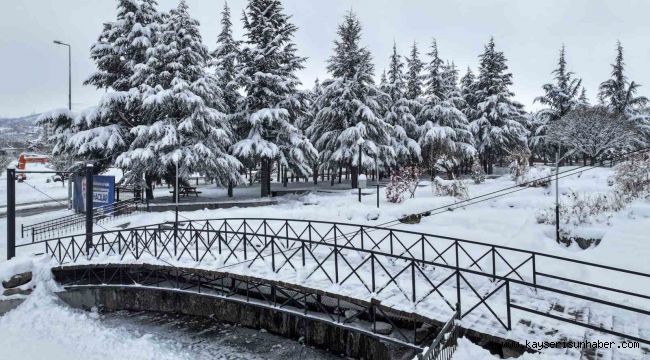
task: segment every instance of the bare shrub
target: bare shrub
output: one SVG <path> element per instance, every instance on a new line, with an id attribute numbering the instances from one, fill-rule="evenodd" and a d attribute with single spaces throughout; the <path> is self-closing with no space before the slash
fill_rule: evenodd
<path id="1" fill-rule="evenodd" d="M 389 202 L 394 203 L 401 203 L 404 199 L 405 194 L 408 192 L 414 194 L 416 188 L 419 181 L 419 170 L 415 168 L 404 168 L 392 174 L 389 182 L 386 188 L 386 197 Z"/>
<path id="2" fill-rule="evenodd" d="M 445 196 L 451 196 L 463 200 L 469 198 L 469 194 L 467 186 L 464 181 L 453 179 L 455 180 L 444 180 L 439 177 L 435 177 L 433 181 L 433 185 L 434 193 L 438 195 Z"/>

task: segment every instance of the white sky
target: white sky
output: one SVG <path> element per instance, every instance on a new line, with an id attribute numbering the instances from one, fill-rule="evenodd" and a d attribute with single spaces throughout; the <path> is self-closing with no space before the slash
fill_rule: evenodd
<path id="1" fill-rule="evenodd" d="M 584 79 L 590 99 L 595 99 L 598 84 L 608 77 L 615 54 L 615 41 L 620 38 L 624 46 L 628 77 L 644 85 L 640 93 L 650 96 L 650 50 L 648 16 L 650 12 L 650 1 L 636 0 L 401 0 L 284 0 L 285 9 L 299 28 L 295 36 L 300 54 L 309 58 L 305 69 L 299 74 L 305 86 L 311 87 L 315 77 L 326 78 L 325 61 L 330 55 L 337 25 L 346 11 L 353 9 L 361 19 L 364 29 L 362 41 L 373 53 L 377 75 L 385 68 L 395 39 L 401 54 L 407 55 L 412 42 L 417 40 L 422 53 L 426 53 L 433 37 L 437 39 L 442 58 L 455 61 L 463 74 L 466 66 L 477 67 L 477 57 L 490 36 L 494 36 L 498 49 L 504 51 L 514 78 L 515 97 L 530 109 L 534 98 L 540 94 L 542 84 L 549 81 L 562 43 L 566 44 L 569 67 Z M 115 19 L 115 0 L 2 0 L 0 7 L 0 117 L 19 116 L 67 106 L 67 49 L 51 43 L 55 39 L 70 43 L 73 48 L 73 110 L 94 104 L 100 94 L 94 88 L 82 86 L 82 81 L 95 69 L 88 57 L 88 50 L 102 28 L 102 22 Z M 222 0 L 188 0 L 192 15 L 201 22 L 201 30 L 205 44 L 213 49 L 218 31 Z M 230 0 L 236 36 L 241 37 L 240 16 L 246 0 Z M 176 0 L 159 0 L 160 9 L 167 10 L 176 5 Z"/>

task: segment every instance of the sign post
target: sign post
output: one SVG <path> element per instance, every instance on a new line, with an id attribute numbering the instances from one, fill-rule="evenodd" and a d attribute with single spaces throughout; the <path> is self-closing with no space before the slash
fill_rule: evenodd
<path id="1" fill-rule="evenodd" d="M 87 255 L 90 255 L 90 251 L 92 247 L 93 225 L 93 198 L 94 200 L 93 191 L 93 165 L 88 163 L 86 167 L 85 182 L 86 186 L 85 199 L 85 210 L 86 245 L 86 249 Z"/>

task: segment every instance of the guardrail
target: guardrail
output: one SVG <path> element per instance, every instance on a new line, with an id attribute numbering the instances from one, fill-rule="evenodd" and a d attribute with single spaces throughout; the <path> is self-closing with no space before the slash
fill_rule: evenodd
<path id="1" fill-rule="evenodd" d="M 21 238 L 30 237 L 32 242 L 42 239 L 48 236 L 63 234 L 74 230 L 84 228 L 86 219 L 85 214 L 74 214 L 50 220 L 28 225 L 21 224 Z M 93 221 L 96 223 L 107 220 L 130 214 L 139 210 L 140 199 L 134 198 L 133 199 L 125 200 L 93 208 Z"/>
<path id="2" fill-rule="evenodd" d="M 460 328 L 456 322 L 460 317 L 460 313 L 456 312 L 452 318 L 447 321 L 439 331 L 438 334 L 429 347 L 422 353 L 417 355 L 417 360 L 450 360 L 456 348 L 460 330 Z"/>
<path id="3" fill-rule="evenodd" d="M 410 231 L 361 225 L 303 220 L 241 218 L 237 219 L 218 219 L 159 224 L 153 226 L 93 233 L 91 245 L 82 234 L 20 245 L 16 247 L 39 246 L 60 264 L 90 261 L 100 255 L 139 260 L 148 258 L 168 262 L 191 262 L 201 267 L 221 269 L 234 266 L 258 267 L 262 270 L 289 277 L 299 274 L 301 280 L 323 285 L 335 284 L 343 288 L 347 286 L 360 296 L 378 297 L 388 293 L 392 296 L 401 296 L 415 309 L 424 304 L 448 309 L 447 314 L 457 313 L 459 319 L 464 319 L 481 306 L 506 330 L 512 329 L 511 311 L 517 310 L 648 344 L 650 340 L 635 333 L 626 333 L 559 316 L 512 300 L 512 288 L 547 292 L 563 298 L 608 306 L 650 318 L 650 310 L 592 296 L 575 290 L 576 286 L 607 291 L 620 299 L 632 296 L 645 301 L 650 299 L 649 295 L 552 274 L 548 271 L 542 272 L 547 261 L 555 261 L 567 266 L 593 267 L 646 281 L 650 278 L 650 274 L 520 249 Z M 486 301 L 505 294 L 505 313 L 497 311 Z M 552 285 L 543 285 L 538 282 L 539 277 L 551 278 Z"/>

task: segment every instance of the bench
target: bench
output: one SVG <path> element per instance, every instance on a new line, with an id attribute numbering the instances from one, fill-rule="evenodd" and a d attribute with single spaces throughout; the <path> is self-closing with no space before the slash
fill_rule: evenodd
<path id="1" fill-rule="evenodd" d="M 197 191 L 197 187 L 185 186 L 180 188 L 179 192 L 179 196 L 182 197 L 187 197 L 192 194 L 198 197 L 198 195 L 202 193 L 201 191 Z M 174 194 L 174 190 L 172 190 L 168 192 L 172 193 L 170 194 Z"/>

